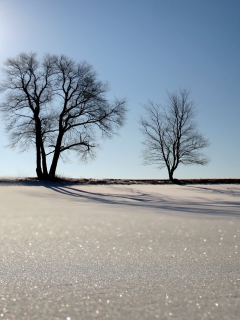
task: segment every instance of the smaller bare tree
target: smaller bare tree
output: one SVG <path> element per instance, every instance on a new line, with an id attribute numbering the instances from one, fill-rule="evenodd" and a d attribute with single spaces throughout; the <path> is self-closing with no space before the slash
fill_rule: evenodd
<path id="1" fill-rule="evenodd" d="M 157 164 L 160 168 L 167 167 L 169 178 L 173 182 L 173 175 L 179 164 L 188 165 L 195 165 L 193 164 L 203 165 L 207 164 L 210 160 L 200 151 L 209 145 L 209 141 L 203 137 L 203 135 L 198 132 L 194 119 L 196 115 L 194 101 L 189 99 L 189 92 L 185 89 L 179 92 L 169 93 L 168 94 L 167 104 L 163 107 L 160 105 L 149 102 L 143 106 L 147 114 L 141 117 L 140 120 L 141 130 L 145 138 L 143 142 L 145 147 L 143 151 L 144 165 Z"/>

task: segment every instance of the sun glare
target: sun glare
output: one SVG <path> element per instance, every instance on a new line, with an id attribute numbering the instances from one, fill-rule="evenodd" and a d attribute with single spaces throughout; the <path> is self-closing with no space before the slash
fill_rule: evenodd
<path id="1" fill-rule="evenodd" d="M 19 16 L 21 16 L 17 14 L 17 8 L 13 6 L 13 4 L 7 1 L 5 2 L 0 3 L 0 41 L 1 51 L 4 51 L 6 45 L 7 46 L 12 46 L 13 42 L 14 41 L 18 38 L 14 39 L 15 37 L 19 32 L 19 24 L 21 27 L 21 24 L 19 20 Z"/>
<path id="2" fill-rule="evenodd" d="M 2 50 L 3 48 L 3 42 L 7 37 L 7 22 L 5 10 L 3 10 L 1 4 L 0 6 L 0 45 Z"/>

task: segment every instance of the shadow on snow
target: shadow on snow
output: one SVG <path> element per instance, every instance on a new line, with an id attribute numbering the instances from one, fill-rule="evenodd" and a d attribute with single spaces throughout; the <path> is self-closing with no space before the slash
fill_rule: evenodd
<path id="1" fill-rule="evenodd" d="M 111 205 L 122 205 L 131 206 L 136 209 L 139 207 L 152 209 L 159 209 L 159 212 L 167 212 L 171 211 L 171 214 L 181 213 L 190 214 L 197 214 L 233 217 L 240 217 L 240 201 L 208 200 L 204 198 L 199 198 L 200 201 L 176 199 L 173 197 L 148 193 L 144 193 L 134 190 L 135 194 L 134 195 L 126 194 L 91 192 L 75 188 L 71 186 L 67 186 L 45 185 L 45 187 L 60 194 L 72 197 L 77 201 L 80 199 L 89 200 Z M 228 189 L 225 193 L 224 190 L 218 190 L 210 188 L 202 188 L 209 192 L 235 195 L 239 200 L 239 191 L 232 190 L 232 194 Z M 111 186 L 112 189 L 121 189 L 121 186 Z M 126 188 L 122 190 L 126 192 Z M 197 188 L 194 186 L 190 186 L 192 187 Z M 156 210 L 153 211 L 156 213 Z"/>

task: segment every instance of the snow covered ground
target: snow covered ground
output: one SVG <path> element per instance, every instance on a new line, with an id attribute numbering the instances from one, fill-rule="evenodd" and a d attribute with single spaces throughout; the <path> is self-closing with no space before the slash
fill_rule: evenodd
<path id="1" fill-rule="evenodd" d="M 0 314 L 3 319 L 62 319 L 66 320 L 93 319 L 240 319 L 240 259 L 239 255 L 240 239 L 240 184 L 146 185 L 80 185 L 57 183 L 6 181 L 0 184 L 0 244 Z"/>

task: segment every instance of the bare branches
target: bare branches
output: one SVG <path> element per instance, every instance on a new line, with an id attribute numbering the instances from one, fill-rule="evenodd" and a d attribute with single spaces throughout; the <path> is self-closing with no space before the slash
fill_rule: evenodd
<path id="1" fill-rule="evenodd" d="M 84 62 L 78 64 L 64 56 L 60 56 L 56 61 L 56 73 L 57 71 L 55 91 L 58 97 L 57 114 L 58 132 L 56 136 L 56 142 L 54 146 L 55 151 L 52 164 L 50 170 L 50 175 L 55 175 L 56 165 L 61 153 L 70 150 L 77 152 L 79 158 L 85 160 L 89 157 L 92 158 L 95 150 L 98 145 L 95 132 L 101 132 L 101 135 L 109 138 L 116 134 L 118 129 L 124 124 L 126 109 L 126 103 L 125 99 L 119 100 L 116 99 L 111 105 L 107 100 L 106 95 L 108 88 L 107 84 L 97 80 L 96 74 L 90 65 Z"/>
<path id="2" fill-rule="evenodd" d="M 63 153 L 73 150 L 80 159 L 93 158 L 95 154 L 94 150 L 98 147 L 99 132 L 102 137 L 112 137 L 124 123 L 126 111 L 126 99 L 116 100 L 111 103 L 107 100 L 108 84 L 99 81 L 92 67 L 86 62 L 77 63 L 65 56 L 45 55 L 42 60 L 38 60 L 35 53 L 27 54 L 23 53 L 13 59 L 8 59 L 5 64 L 5 79 L 0 86 L 0 90 L 4 95 L 3 101 L 0 105 L 0 110 L 6 125 L 6 129 L 10 139 L 12 147 L 19 147 L 23 151 L 35 144 L 37 157 L 37 168 L 38 176 L 49 176 L 54 177 L 59 157 L 64 157 Z M 54 154 L 49 174 L 46 165 L 46 155 Z"/>
<path id="3" fill-rule="evenodd" d="M 189 165 L 196 164 L 203 165 L 207 164 L 210 160 L 200 151 L 209 145 L 208 140 L 203 137 L 196 129 L 196 124 L 194 120 L 195 115 L 195 109 L 194 102 L 189 100 L 189 93 L 184 89 L 177 93 L 168 93 L 168 98 L 166 106 L 163 107 L 150 101 L 144 106 L 146 115 L 141 117 L 140 122 L 141 130 L 145 139 L 143 143 L 145 147 L 143 151 L 144 164 L 157 164 L 160 168 L 167 167 L 169 175 L 169 179 L 173 181 L 173 174 L 179 164 Z"/>

